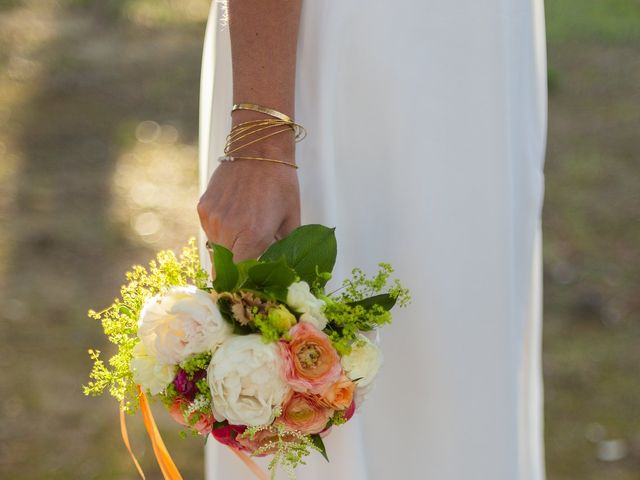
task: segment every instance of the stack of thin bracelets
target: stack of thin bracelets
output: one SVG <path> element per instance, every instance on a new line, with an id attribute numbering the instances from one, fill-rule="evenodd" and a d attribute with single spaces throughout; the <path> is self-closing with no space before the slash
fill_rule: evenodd
<path id="1" fill-rule="evenodd" d="M 234 156 L 233 153 L 245 147 L 256 143 L 265 139 L 281 133 L 293 130 L 296 143 L 305 138 L 306 134 L 306 130 L 302 126 L 298 124 L 290 117 L 283 113 L 268 107 L 250 103 L 239 103 L 233 105 L 231 112 L 238 110 L 252 110 L 269 115 L 274 118 L 268 118 L 248 121 L 240 123 L 232 127 L 231 131 L 227 137 L 223 155 L 218 158 L 219 162 L 235 161 L 239 159 L 265 161 L 289 166 L 298 169 L 297 165 L 293 163 L 277 159 L 249 156 Z M 275 130 L 253 139 L 249 140 L 243 140 L 248 137 L 256 134 L 256 133 L 274 128 Z M 241 145 L 237 145 L 240 141 Z"/>

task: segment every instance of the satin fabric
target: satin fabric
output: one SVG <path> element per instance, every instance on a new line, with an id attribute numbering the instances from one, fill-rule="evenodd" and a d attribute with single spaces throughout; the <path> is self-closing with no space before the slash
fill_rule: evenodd
<path id="1" fill-rule="evenodd" d="M 320 223 L 337 227 L 339 254 L 334 278 L 341 279 L 355 266 L 374 272 L 378 261 L 389 261 L 414 295 L 411 307 L 396 312 L 394 324 L 381 333 L 385 362 L 374 391 L 351 423 L 334 431 L 326 441 L 330 464 L 315 454 L 298 473 L 300 480 L 388 480 L 394 478 L 444 480 L 543 480 L 541 345 L 541 244 L 540 219 L 544 187 L 543 171 L 546 127 L 546 70 L 543 0 L 395 0 L 391 3 L 374 0 L 304 0 L 298 48 L 295 119 L 309 130 L 308 137 L 297 146 L 304 223 Z M 230 41 L 223 2 L 214 1 L 207 30 L 202 68 L 200 149 L 201 185 L 204 189 L 222 151 L 229 128 L 232 97 Z M 252 476 L 237 458 L 211 440 L 206 451 L 208 480 L 245 480 Z"/>

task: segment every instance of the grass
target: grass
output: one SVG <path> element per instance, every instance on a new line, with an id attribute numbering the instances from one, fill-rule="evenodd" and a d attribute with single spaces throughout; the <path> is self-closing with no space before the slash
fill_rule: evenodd
<path id="1" fill-rule="evenodd" d="M 637 187 L 640 181 L 640 110 L 634 106 L 640 99 L 640 4 L 630 1 L 548 0 L 547 19 L 549 62 L 553 80 L 550 98 L 548 153 L 546 163 L 546 196 L 544 213 L 545 291 L 544 358 L 546 415 L 546 438 L 548 473 L 551 480 L 599 479 L 616 480 L 637 480 L 640 469 L 640 417 L 637 412 L 640 387 L 634 371 L 640 360 L 640 325 L 638 321 L 640 282 L 640 266 L 637 259 L 640 242 L 640 198 Z M 606 456 L 606 448 L 612 440 L 624 447 L 613 456 Z"/>
<path id="2" fill-rule="evenodd" d="M 621 43 L 631 42 L 640 38 L 640 3 L 634 0 L 548 0 L 545 4 L 546 11 L 548 40 L 551 44 L 576 40 L 591 43 L 596 42 L 602 44 L 613 45 Z"/>
<path id="3" fill-rule="evenodd" d="M 122 274 L 132 263 L 146 261 L 157 248 L 178 247 L 195 232 L 197 91 L 207 0 L 0 0 L 0 217 L 0 384 L 2 388 L 0 443 L 0 477 L 15 479 L 134 479 L 134 471 L 120 441 L 115 406 L 110 399 L 84 399 L 79 388 L 91 365 L 85 350 L 90 345 L 104 345 L 99 327 L 86 317 L 86 310 L 110 303 L 122 279 Z M 640 4 L 635 0 L 548 0 L 547 7 L 551 96 L 544 218 L 545 306 L 544 348 L 547 462 L 549 480 L 637 480 L 640 469 L 640 383 L 637 379 L 640 356 L 640 267 L 637 256 L 640 243 L 640 84 Z M 186 478 L 202 478 L 202 446 L 199 438 L 180 439 L 173 423 L 160 413 L 161 429 Z M 132 441 L 150 478 L 160 478 L 139 421 L 130 420 Z"/>

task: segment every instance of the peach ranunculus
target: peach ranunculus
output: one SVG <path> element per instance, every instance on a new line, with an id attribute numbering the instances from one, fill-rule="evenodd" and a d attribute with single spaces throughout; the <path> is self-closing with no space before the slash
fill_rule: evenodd
<path id="1" fill-rule="evenodd" d="M 319 403 L 317 397 L 301 393 L 294 393 L 283 407 L 281 416 L 276 419 L 276 423 L 283 423 L 287 429 L 300 432 L 304 434 L 315 434 L 324 430 L 334 412 L 332 409 Z"/>
<path id="2" fill-rule="evenodd" d="M 319 400 L 319 403 L 335 410 L 346 410 L 352 404 L 356 387 L 356 386 L 346 375 L 342 374 L 340 378 L 323 393 Z"/>
<path id="3" fill-rule="evenodd" d="M 342 370 L 339 355 L 332 345 L 328 336 L 323 332 L 308 322 L 302 321 L 289 330 L 290 342 L 281 341 L 279 345 L 283 361 L 283 375 L 286 381 L 295 391 L 321 394 L 340 377 Z"/>
<path id="4" fill-rule="evenodd" d="M 176 399 L 170 407 L 169 410 L 170 415 L 181 425 L 189 427 L 197 431 L 201 435 L 205 436 L 211 433 L 213 425 L 215 422 L 213 415 L 205 415 L 196 411 L 189 416 L 191 421 L 191 417 L 198 416 L 197 421 L 194 423 L 187 422 L 183 413 L 183 405 L 188 404 L 182 399 Z"/>

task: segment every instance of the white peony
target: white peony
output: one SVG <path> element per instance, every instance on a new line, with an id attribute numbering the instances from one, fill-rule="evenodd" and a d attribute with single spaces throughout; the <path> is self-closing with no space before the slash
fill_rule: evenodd
<path id="1" fill-rule="evenodd" d="M 207 376 L 212 396 L 212 410 L 217 420 L 227 419 L 231 424 L 255 426 L 270 424 L 275 418 L 275 407 L 281 406 L 290 389 L 280 376 L 281 360 L 276 342 L 265 344 L 259 334 L 231 337 L 215 352 L 210 363 Z"/>
<path id="2" fill-rule="evenodd" d="M 156 395 L 162 392 L 173 380 L 175 376 L 175 366 L 166 364 L 160 362 L 153 356 L 149 355 L 143 343 L 139 341 L 134 347 L 132 351 L 133 357 L 130 363 L 130 367 L 133 373 L 134 381 L 144 389 L 150 391 L 151 395 Z"/>
<path id="3" fill-rule="evenodd" d="M 208 351 L 212 351 L 231 335 L 232 328 L 222 317 L 216 304 L 210 295 L 194 286 L 173 287 L 166 294 L 154 296 L 146 302 L 140 314 L 138 330 L 138 336 L 144 344 L 149 353 L 165 364 L 178 364 L 192 355 Z"/>
<path id="4" fill-rule="evenodd" d="M 327 319 L 323 312 L 326 303 L 322 300 L 317 298 L 311 293 L 309 284 L 304 281 L 292 283 L 288 288 L 287 297 L 287 304 L 295 311 L 301 315 L 300 320 L 308 322 L 312 324 L 321 331 L 327 326 Z"/>
<path id="5" fill-rule="evenodd" d="M 382 364 L 383 358 L 381 350 L 364 335 L 360 334 L 358 339 L 354 343 L 350 354 L 342 357 L 341 361 L 343 368 L 350 379 L 356 382 L 357 388 L 364 388 L 371 384 L 378 372 Z"/>

